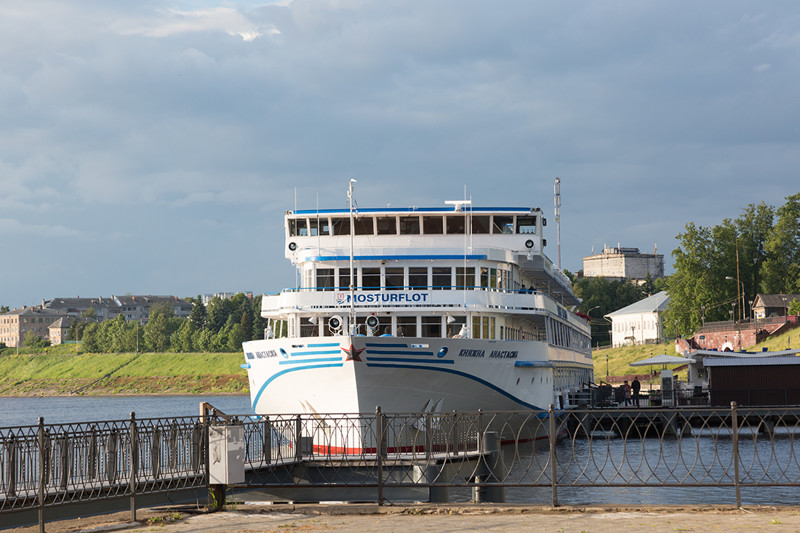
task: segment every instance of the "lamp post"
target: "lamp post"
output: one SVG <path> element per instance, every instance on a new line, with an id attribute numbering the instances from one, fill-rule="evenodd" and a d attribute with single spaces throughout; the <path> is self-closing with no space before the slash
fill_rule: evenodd
<path id="1" fill-rule="evenodd" d="M 739 289 L 739 285 L 741 285 L 741 296 L 743 304 L 744 302 L 744 285 L 742 281 L 737 279 L 730 276 L 726 276 L 725 278 L 726 280 L 730 280 L 737 281 L 738 285 L 737 286 L 737 292 L 738 294 Z M 744 309 L 741 309 L 739 315 L 739 319 L 740 323 L 743 316 Z M 739 295 L 737 294 L 737 302 L 739 299 Z"/>
<path id="2" fill-rule="evenodd" d="M 707 306 L 703 305 L 701 307 L 701 320 L 702 326 L 704 329 L 705 313 L 706 307 Z"/>

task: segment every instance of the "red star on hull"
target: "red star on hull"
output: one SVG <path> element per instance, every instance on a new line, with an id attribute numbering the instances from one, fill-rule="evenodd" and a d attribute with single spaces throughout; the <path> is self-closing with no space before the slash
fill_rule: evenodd
<path id="1" fill-rule="evenodd" d="M 341 347 L 341 348 L 347 355 L 346 361 L 353 361 L 362 362 L 360 355 L 365 349 L 356 350 L 352 343 L 348 349 Z"/>

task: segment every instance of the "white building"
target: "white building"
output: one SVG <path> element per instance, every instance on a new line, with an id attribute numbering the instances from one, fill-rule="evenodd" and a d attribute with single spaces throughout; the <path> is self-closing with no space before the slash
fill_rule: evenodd
<path id="1" fill-rule="evenodd" d="M 639 281 L 645 280 L 649 274 L 652 280 L 664 277 L 664 254 L 658 254 L 656 249 L 653 253 L 640 253 L 638 248 L 609 247 L 604 246 L 602 253 L 589 256 L 583 258 L 583 276 L 588 277 L 603 277 L 618 280 L 629 279 Z"/>
<path id="2" fill-rule="evenodd" d="M 634 344 L 652 344 L 664 342 L 665 338 L 662 316 L 669 303 L 669 297 L 664 290 L 647 298 L 606 315 L 612 322 L 612 346 L 616 347 Z"/>

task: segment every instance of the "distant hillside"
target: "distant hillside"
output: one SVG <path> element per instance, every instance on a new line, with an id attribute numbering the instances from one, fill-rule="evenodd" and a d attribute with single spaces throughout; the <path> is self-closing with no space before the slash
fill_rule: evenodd
<path id="1" fill-rule="evenodd" d="M 242 353 L 166 353 L 80 354 L 50 353 L 27 355 L 6 354 L 0 357 L 0 396 L 139 394 L 200 394 L 229 393 L 248 394 L 247 372 L 239 367 L 243 359 Z"/>

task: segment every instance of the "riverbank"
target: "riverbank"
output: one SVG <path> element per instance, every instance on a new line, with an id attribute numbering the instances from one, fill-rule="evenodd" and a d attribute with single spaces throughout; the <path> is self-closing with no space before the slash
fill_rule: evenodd
<path id="1" fill-rule="evenodd" d="M 109 395 L 248 394 L 247 372 L 239 367 L 243 359 L 241 353 L 152 353 L 94 354 L 59 354 L 46 353 L 26 355 L 0 355 L 0 396 L 11 397 Z"/>
<path id="2" fill-rule="evenodd" d="M 228 511 L 206 514 L 195 509 L 177 506 L 169 508 L 141 510 L 137 515 L 138 522 L 130 522 L 130 513 L 90 517 L 47 524 L 47 530 L 53 533 L 116 531 L 144 532 L 157 530 L 169 533 L 224 531 L 231 532 L 276 531 L 361 531 L 384 532 L 409 531 L 439 532 L 446 531 L 485 532 L 539 531 L 544 532 L 585 531 L 615 533 L 622 531 L 671 532 L 680 531 L 755 531 L 759 530 L 792 531 L 800 529 L 800 510 L 794 507 L 749 507 L 745 509 L 710 506 L 594 506 L 550 508 L 538 506 L 428 504 L 387 506 L 379 507 L 373 504 L 340 505 L 282 505 L 233 506 Z M 32 526 L 9 530 L 14 533 L 35 533 L 39 528 Z"/>

